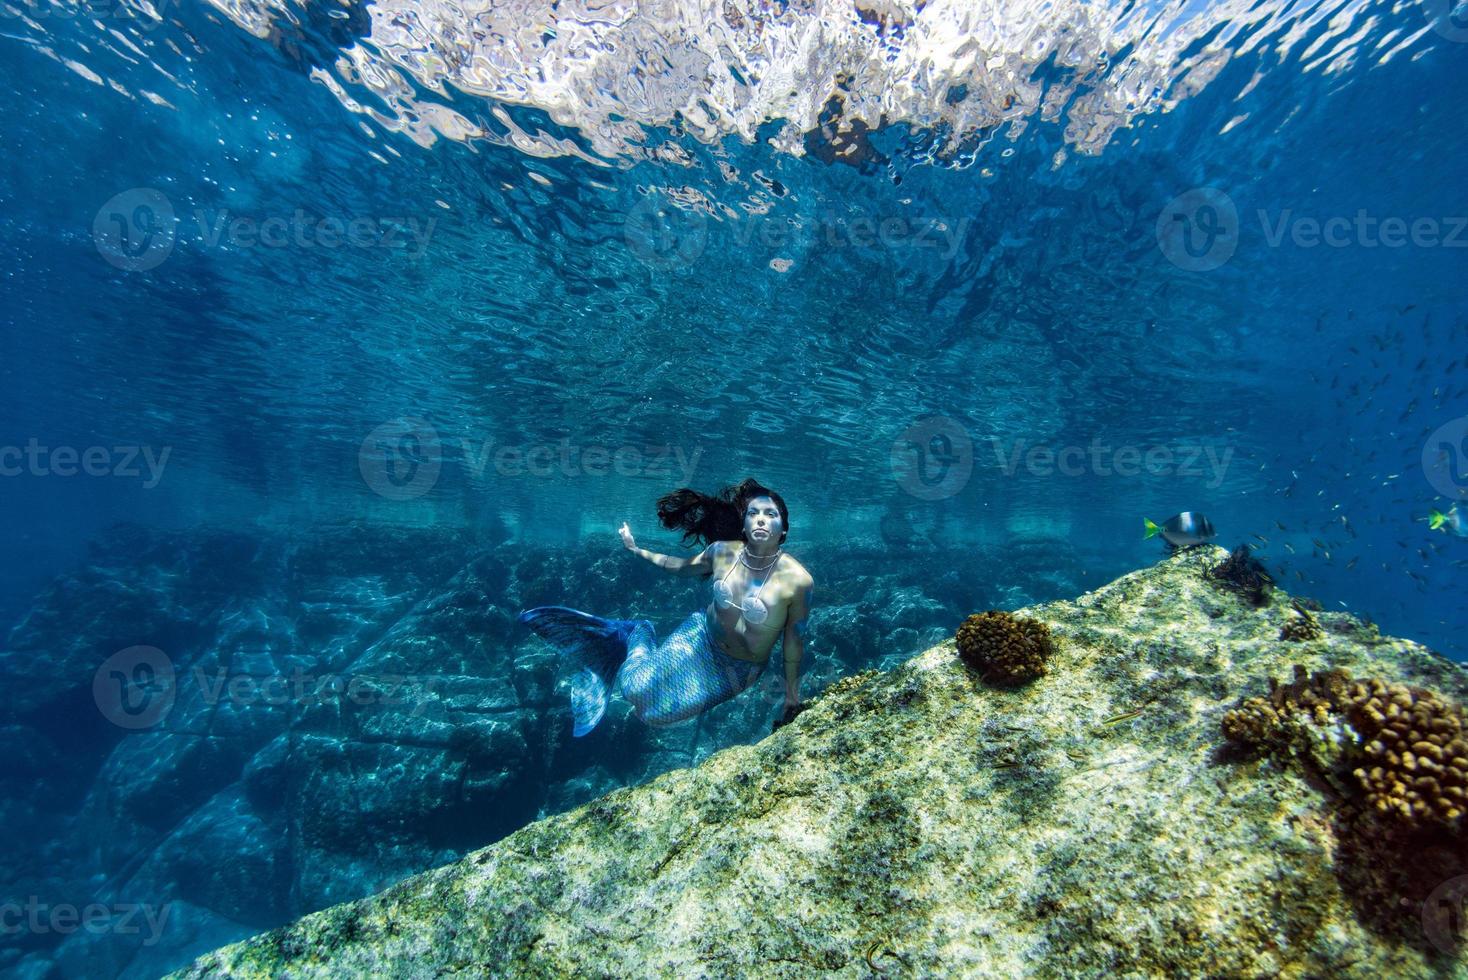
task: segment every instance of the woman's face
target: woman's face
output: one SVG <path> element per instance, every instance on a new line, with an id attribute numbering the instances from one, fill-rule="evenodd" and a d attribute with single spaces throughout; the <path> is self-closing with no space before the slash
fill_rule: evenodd
<path id="1" fill-rule="evenodd" d="M 767 542 L 778 542 L 785 531 L 779 510 L 772 498 L 765 495 L 748 500 L 744 516 L 744 536 L 747 542 L 758 545 Z"/>

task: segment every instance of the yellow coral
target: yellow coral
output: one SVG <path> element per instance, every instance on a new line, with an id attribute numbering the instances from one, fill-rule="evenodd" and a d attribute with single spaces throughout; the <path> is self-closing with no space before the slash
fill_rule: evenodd
<path id="1" fill-rule="evenodd" d="M 1373 679 L 1351 685 L 1346 711 L 1349 721 L 1362 737 L 1362 762 L 1353 772 L 1366 795 L 1367 804 L 1375 811 L 1415 827 L 1436 824 L 1457 831 L 1468 804 L 1468 746 L 1462 710 L 1430 691 Z"/>

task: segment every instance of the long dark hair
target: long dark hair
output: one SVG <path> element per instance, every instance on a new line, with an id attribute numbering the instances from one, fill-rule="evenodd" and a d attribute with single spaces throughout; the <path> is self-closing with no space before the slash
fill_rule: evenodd
<path id="1" fill-rule="evenodd" d="M 658 517 L 664 528 L 683 531 L 683 543 L 687 545 L 693 542 L 743 541 L 744 514 L 749 500 L 762 496 L 770 496 L 780 513 L 784 529 L 779 542 L 785 541 L 790 525 L 787 507 L 782 497 L 750 477 L 740 483 L 723 488 L 717 495 L 710 496 L 685 487 L 664 495 L 657 502 Z"/>

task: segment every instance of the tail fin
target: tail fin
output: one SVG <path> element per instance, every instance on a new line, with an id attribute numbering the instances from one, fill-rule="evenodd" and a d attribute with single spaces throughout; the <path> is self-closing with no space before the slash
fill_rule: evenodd
<path id="1" fill-rule="evenodd" d="M 1160 527 L 1150 520 L 1144 518 L 1144 527 L 1145 531 L 1144 540 L 1150 539 L 1160 532 Z"/>
<path id="2" fill-rule="evenodd" d="M 571 704 L 574 721 L 573 736 L 579 737 L 591 731 L 602 720 L 616 676 L 627 653 L 627 641 L 636 621 L 603 618 L 565 607 L 545 606 L 522 611 L 518 617 L 518 622 L 525 624 L 567 656 L 580 668 L 571 680 Z"/>
<path id="3" fill-rule="evenodd" d="M 1438 511 L 1434 510 L 1429 513 L 1429 526 L 1431 530 L 1438 530 L 1442 528 L 1446 521 L 1446 515 Z"/>

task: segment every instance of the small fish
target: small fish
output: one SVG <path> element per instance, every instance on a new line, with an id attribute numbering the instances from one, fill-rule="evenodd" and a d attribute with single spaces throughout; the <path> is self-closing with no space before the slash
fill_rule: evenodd
<path id="1" fill-rule="evenodd" d="M 1261 542 L 1266 545 L 1268 544 L 1268 538 L 1262 535 L 1256 533 L 1251 536 L 1257 539 Z"/>
<path id="2" fill-rule="evenodd" d="M 1139 708 L 1131 711 L 1109 717 L 1102 722 L 1102 726 L 1110 726 L 1139 717 L 1145 709 Z"/>
<path id="3" fill-rule="evenodd" d="M 885 934 L 880 936 L 866 946 L 864 953 L 865 960 L 869 968 L 877 973 L 885 974 L 887 970 L 878 966 L 875 961 L 885 955 L 895 958 L 906 966 L 909 965 L 907 959 L 893 948 L 890 934 Z"/>
<path id="4" fill-rule="evenodd" d="M 1446 513 L 1435 510 L 1431 511 L 1428 518 L 1430 530 L 1439 530 L 1460 537 L 1468 538 L 1468 520 L 1459 510 L 1455 502 Z"/>
<path id="5" fill-rule="evenodd" d="M 1195 512 L 1182 512 L 1170 518 L 1160 526 L 1148 519 L 1144 519 L 1145 539 L 1149 539 L 1160 533 L 1169 546 L 1174 549 L 1194 546 L 1208 542 L 1216 536 L 1216 531 L 1206 516 Z"/>

